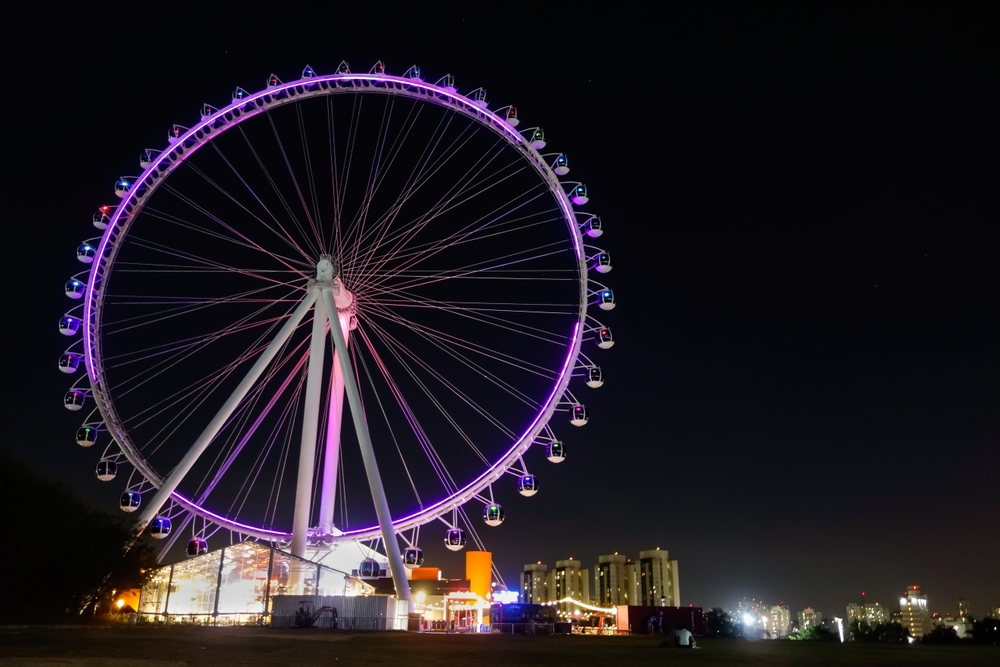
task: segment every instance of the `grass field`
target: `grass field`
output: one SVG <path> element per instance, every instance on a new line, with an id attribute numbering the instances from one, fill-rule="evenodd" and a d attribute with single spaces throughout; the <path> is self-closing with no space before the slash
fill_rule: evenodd
<path id="1" fill-rule="evenodd" d="M 559 636 L 471 636 L 400 633 L 343 633 L 319 630 L 274 630 L 258 628 L 156 627 L 26 626 L 0 628 L 0 665 L 16 667 L 153 667 L 263 665 L 307 666 L 312 665 L 397 665 L 401 667 L 421 667 L 427 665 L 514 665 L 524 667 L 539 665 L 607 666 L 684 665 L 807 665 L 811 666 L 924 665 L 1000 665 L 1000 647 L 958 646 L 902 646 L 776 641 L 704 640 L 700 650 L 661 649 L 659 639 L 638 637 Z"/>

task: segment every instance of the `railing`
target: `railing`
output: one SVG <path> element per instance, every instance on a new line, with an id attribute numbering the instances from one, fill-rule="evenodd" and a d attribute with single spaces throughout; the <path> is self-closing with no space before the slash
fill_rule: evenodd
<path id="1" fill-rule="evenodd" d="M 491 634 L 518 634 L 541 635 L 554 635 L 554 624 L 548 623 L 490 623 L 490 630 Z"/>
<path id="2" fill-rule="evenodd" d="M 628 631 L 620 631 L 614 626 L 597 627 L 587 626 L 574 626 L 572 630 L 572 634 L 597 635 L 604 635 L 608 636 L 613 635 L 628 634 Z"/>

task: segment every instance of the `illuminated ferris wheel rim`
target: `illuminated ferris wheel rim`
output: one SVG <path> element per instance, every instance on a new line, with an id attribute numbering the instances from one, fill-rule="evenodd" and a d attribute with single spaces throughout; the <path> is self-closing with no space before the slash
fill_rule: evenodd
<path id="1" fill-rule="evenodd" d="M 127 460 L 157 489 L 165 480 L 133 443 L 115 409 L 112 398 L 105 389 L 100 334 L 103 294 L 100 286 L 111 272 L 115 257 L 137 212 L 163 181 L 200 148 L 227 130 L 269 109 L 310 98 L 342 94 L 375 94 L 394 95 L 431 103 L 458 113 L 499 135 L 535 169 L 557 202 L 570 234 L 579 282 L 579 308 L 564 361 L 548 398 L 530 425 L 502 457 L 488 467 L 480 476 L 447 497 L 419 511 L 392 521 L 396 531 L 408 530 L 440 518 L 472 500 L 503 475 L 511 465 L 521 457 L 545 429 L 566 392 L 579 355 L 586 325 L 589 294 L 586 256 L 578 222 L 562 183 L 547 163 L 522 135 L 496 114 L 454 91 L 416 79 L 385 74 L 342 73 L 304 78 L 288 83 L 278 83 L 252 95 L 238 89 L 231 104 L 203 117 L 201 121 L 176 138 L 167 149 L 158 154 L 134 182 L 108 222 L 93 263 L 84 298 L 83 333 L 86 368 L 93 396 L 106 425 Z M 292 533 L 254 526 L 215 513 L 174 490 L 170 499 L 185 509 L 237 534 L 268 539 L 288 539 Z M 338 532 L 336 539 L 366 540 L 380 537 L 379 524 L 369 527 Z"/>

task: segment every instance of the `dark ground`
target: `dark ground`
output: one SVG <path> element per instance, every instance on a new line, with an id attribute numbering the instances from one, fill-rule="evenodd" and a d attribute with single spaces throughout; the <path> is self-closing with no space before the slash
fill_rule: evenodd
<path id="1" fill-rule="evenodd" d="M 234 665 L 405 665 L 409 667 L 444 664 L 467 665 L 483 662 L 493 665 L 611 665 L 618 666 L 680 664 L 717 665 L 946 665 L 997 665 L 1000 651 L 991 646 L 902 646 L 779 641 L 705 640 L 700 651 L 659 648 L 660 638 L 572 636 L 472 636 L 389 633 L 344 634 L 318 630 L 273 630 L 260 628 L 40 626 L 0 627 L 0 665 L 15 667 L 172 667 L 184 665 L 208 665 L 219 667 Z"/>

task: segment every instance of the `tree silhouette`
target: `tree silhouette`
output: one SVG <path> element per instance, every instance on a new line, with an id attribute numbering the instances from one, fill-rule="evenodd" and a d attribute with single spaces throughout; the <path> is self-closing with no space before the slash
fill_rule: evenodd
<path id="1" fill-rule="evenodd" d="M 126 518 L 99 511 L 84 502 L 68 487 L 43 475 L 4 447 L 0 449 L 0 503 L 4 510 L 0 515 L 0 532 L 7 540 L 5 560 L 10 568 L 4 589 L 6 603 L 0 607 L 0 623 L 23 622 L 44 622 L 92 616 L 110 609 L 114 592 L 140 587 L 156 563 L 149 539 L 143 536 L 127 548 L 134 538 L 131 522 Z"/>

